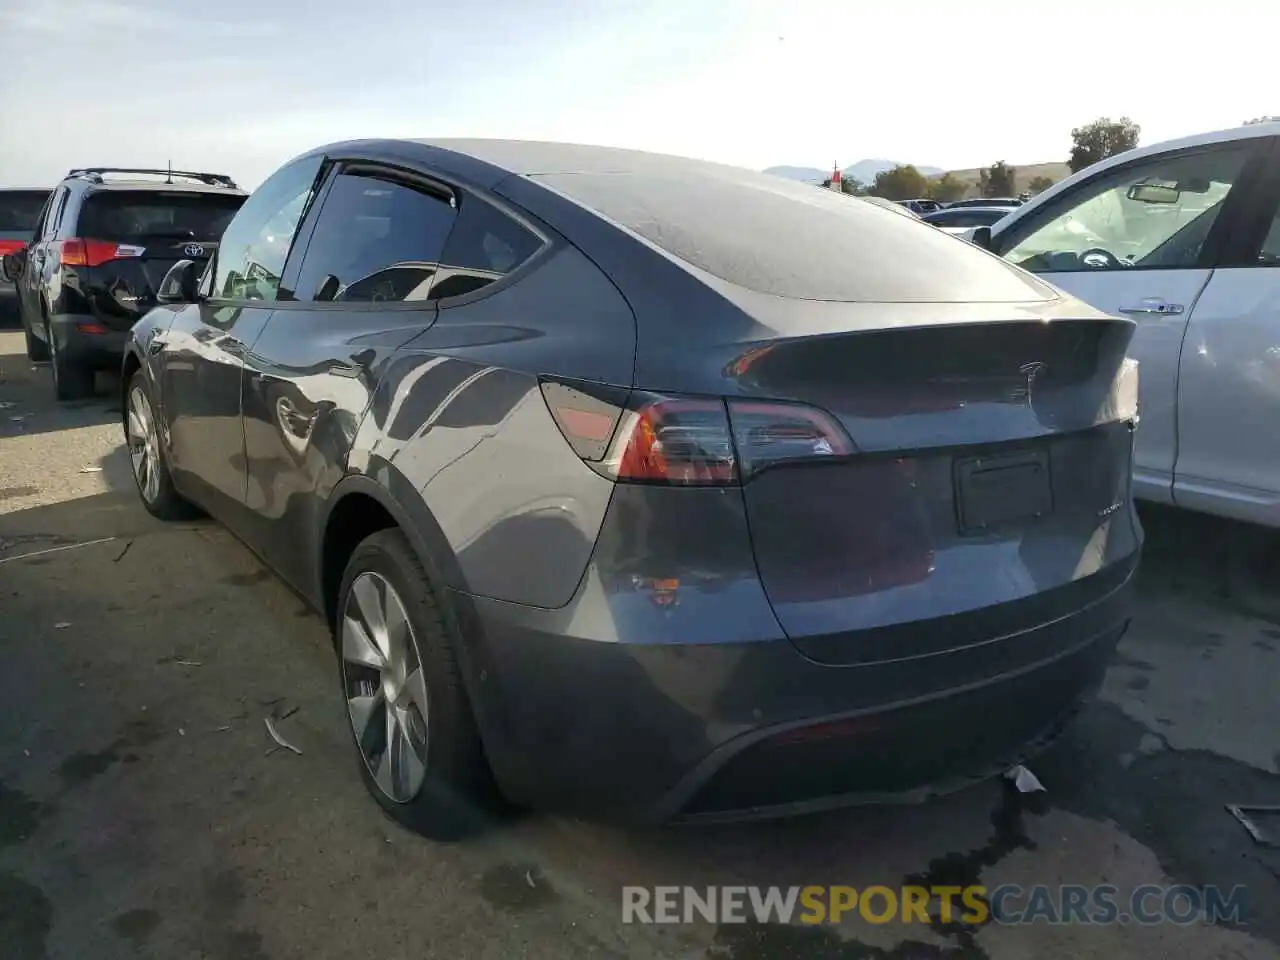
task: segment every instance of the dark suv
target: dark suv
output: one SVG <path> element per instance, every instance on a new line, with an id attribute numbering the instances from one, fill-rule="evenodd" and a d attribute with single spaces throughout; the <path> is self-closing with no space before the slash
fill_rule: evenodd
<path id="1" fill-rule="evenodd" d="M 118 368 L 128 331 L 156 302 L 155 293 L 170 266 L 180 260 L 207 261 L 226 227 L 248 195 L 225 175 L 162 170 L 90 168 L 72 170 L 47 199 L 28 248 L 6 256 L 3 275 L 16 283 L 20 312 L 30 360 L 51 360 L 56 394 L 64 401 L 92 394 L 96 369 Z"/>
<path id="2" fill-rule="evenodd" d="M 0 256 L 18 252 L 24 249 L 33 236 L 42 209 L 50 193 L 49 189 L 0 188 Z M 16 316 L 16 296 L 13 284 L 0 276 L 0 319 L 6 319 L 11 315 Z"/>

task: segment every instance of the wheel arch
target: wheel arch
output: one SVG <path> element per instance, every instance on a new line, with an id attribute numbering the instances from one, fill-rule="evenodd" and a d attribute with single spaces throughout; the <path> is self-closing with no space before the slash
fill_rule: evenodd
<path id="1" fill-rule="evenodd" d="M 381 463 L 375 469 L 379 477 L 362 474 L 348 475 L 335 486 L 327 501 L 320 523 L 314 581 L 321 610 L 331 626 L 336 618 L 337 594 L 348 557 L 360 541 L 377 530 L 393 526 L 401 529 L 436 587 L 441 590 L 465 591 L 466 587 L 460 566 L 435 516 L 406 478 L 389 463 Z"/>

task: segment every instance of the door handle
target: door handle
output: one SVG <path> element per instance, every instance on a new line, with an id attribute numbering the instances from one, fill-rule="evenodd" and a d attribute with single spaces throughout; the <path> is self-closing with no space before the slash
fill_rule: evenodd
<path id="1" fill-rule="evenodd" d="M 1143 300 L 1140 304 L 1132 306 L 1119 308 L 1119 312 L 1128 315 L 1149 315 L 1164 316 L 1179 315 L 1183 313 L 1185 308 L 1182 304 L 1171 303 L 1158 299 L 1153 298 Z"/>

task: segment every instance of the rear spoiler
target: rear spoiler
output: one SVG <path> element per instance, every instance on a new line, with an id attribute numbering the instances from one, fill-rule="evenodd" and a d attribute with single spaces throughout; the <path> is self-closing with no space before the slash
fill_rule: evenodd
<path id="1" fill-rule="evenodd" d="M 142 174 L 166 177 L 170 184 L 175 176 L 215 186 L 238 189 L 237 185 L 230 176 L 221 174 L 166 169 L 99 167 L 92 168 L 77 168 L 70 170 L 67 176 L 87 179 L 101 184 L 104 174 Z"/>

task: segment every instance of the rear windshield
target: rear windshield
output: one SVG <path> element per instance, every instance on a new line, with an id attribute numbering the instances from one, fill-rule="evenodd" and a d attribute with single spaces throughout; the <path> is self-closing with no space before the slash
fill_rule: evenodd
<path id="1" fill-rule="evenodd" d="M 960 242 L 919 221 L 839 193 L 763 175 L 648 171 L 641 173 L 561 173 L 533 175 L 535 179 L 634 232 L 674 256 L 727 282 L 759 292 L 793 299 L 876 302 L 1006 302 L 1051 299 L 1052 291 L 979 249 Z"/>
<path id="2" fill-rule="evenodd" d="M 29 233 L 34 234 L 39 216 L 48 195 L 48 191 L 11 191 L 0 191 L 0 231 Z"/>
<path id="3" fill-rule="evenodd" d="M 121 241 L 157 237 L 198 240 L 209 242 L 217 241 L 246 198 L 233 194 L 110 191 L 92 194 L 85 200 L 76 232 L 87 237 Z"/>

